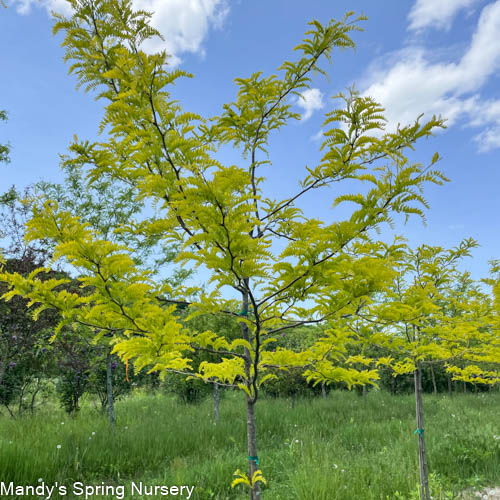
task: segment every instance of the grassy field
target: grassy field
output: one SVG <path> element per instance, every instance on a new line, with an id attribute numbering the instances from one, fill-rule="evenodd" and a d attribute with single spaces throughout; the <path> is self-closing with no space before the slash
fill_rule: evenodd
<path id="1" fill-rule="evenodd" d="M 18 485 L 38 485 L 40 480 L 49 485 L 56 483 L 68 485 L 68 494 L 62 498 L 85 498 L 71 494 L 71 486 L 76 480 L 89 485 L 124 485 L 127 492 L 132 481 L 153 485 L 195 485 L 191 499 L 241 499 L 248 498 L 243 486 L 231 489 L 232 474 L 238 468 L 245 471 L 247 461 L 244 407 L 241 394 L 229 394 L 222 400 L 219 425 L 213 425 L 210 399 L 197 406 L 186 406 L 165 395 L 135 394 L 117 405 L 117 427 L 114 436 L 110 434 L 107 420 L 86 404 L 77 418 L 69 418 L 55 406 L 16 421 L 0 416 L 0 480 Z M 271 500 L 327 500 L 412 499 L 418 482 L 417 441 L 415 432 L 413 396 L 392 396 L 371 391 L 365 400 L 350 392 L 333 392 L 326 399 L 298 400 L 293 410 L 287 400 L 262 399 L 258 406 L 259 457 L 264 476 L 269 480 L 263 498 Z M 500 485 L 500 393 L 477 395 L 427 396 L 425 400 L 426 432 L 434 498 L 454 498 L 457 492 L 476 485 Z M 135 497 L 140 498 L 174 498 L 170 495 Z M 112 496 L 95 496 L 90 498 L 117 498 Z"/>

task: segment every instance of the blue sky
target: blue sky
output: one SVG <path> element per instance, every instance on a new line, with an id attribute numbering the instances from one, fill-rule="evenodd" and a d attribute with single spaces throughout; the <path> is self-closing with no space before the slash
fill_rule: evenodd
<path id="1" fill-rule="evenodd" d="M 464 237 L 475 237 L 480 245 L 466 265 L 477 279 L 487 274 L 489 259 L 500 258 L 500 84 L 500 1 L 470 0 L 386 0 L 382 2 L 367 0 L 316 0 L 312 2 L 286 0 L 133 0 L 136 6 L 154 11 L 153 23 L 165 37 L 165 42 L 151 44 L 147 49 L 166 48 L 172 55 L 172 63 L 195 74 L 195 79 L 180 81 L 172 92 L 187 109 L 208 116 L 219 114 L 224 103 L 235 99 L 236 89 L 232 79 L 260 71 L 270 75 L 285 60 L 293 58 L 293 47 L 298 44 L 310 20 L 328 21 L 331 17 L 341 18 L 348 9 L 368 16 L 363 32 L 354 34 L 357 50 L 333 53 L 333 64 L 324 63 L 331 79 L 315 78 L 310 91 L 296 108 L 304 117 L 272 138 L 270 151 L 273 164 L 263 172 L 267 179 L 266 190 L 278 198 L 294 194 L 305 165 L 314 166 L 320 157 L 318 140 L 324 115 L 335 104 L 330 97 L 354 83 L 360 91 L 380 101 L 386 109 L 390 128 L 410 122 L 422 112 L 429 118 L 435 113 L 448 118 L 448 129 L 420 144 L 412 158 L 425 164 L 437 150 L 442 158 L 439 167 L 452 181 L 444 186 L 430 188 L 425 193 L 430 205 L 426 228 L 417 219 L 395 228 L 414 245 L 425 243 L 447 247 L 457 246 Z M 61 37 L 52 37 L 49 10 L 67 10 L 65 0 L 7 0 L 8 9 L 0 8 L 0 44 L 1 48 L 0 108 L 9 111 L 9 122 L 0 124 L 0 143 L 8 141 L 12 144 L 11 163 L 0 168 L 0 192 L 6 191 L 13 184 L 22 187 L 41 179 L 53 181 L 61 180 L 58 155 L 65 152 L 74 133 L 82 139 L 95 139 L 102 106 L 91 95 L 75 90 L 75 79 L 67 75 L 67 67 L 62 60 Z M 302 205 L 308 215 L 328 221 L 342 216 L 342 211 L 332 211 L 329 206 L 336 193 L 330 189 L 305 198 Z M 224 152 L 228 162 L 238 160 L 232 153 Z"/>

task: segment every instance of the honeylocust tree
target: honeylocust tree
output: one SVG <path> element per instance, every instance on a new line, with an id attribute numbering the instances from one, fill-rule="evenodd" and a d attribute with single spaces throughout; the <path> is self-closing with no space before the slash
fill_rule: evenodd
<path id="1" fill-rule="evenodd" d="M 372 240 L 373 232 L 396 216 L 422 215 L 426 204 L 421 192 L 426 183 L 442 183 L 444 177 L 433 167 L 437 153 L 427 165 L 411 162 L 406 155 L 419 139 L 427 137 L 444 122 L 435 117 L 386 133 L 382 107 L 370 98 L 352 91 L 337 95 L 339 106 L 326 114 L 322 157 L 316 166 L 304 168 L 299 189 L 282 200 L 267 190 L 263 174 L 270 165 L 270 138 L 288 123 L 301 117 L 292 110 L 295 100 L 310 86 L 313 73 L 325 73 L 321 61 L 330 59 L 334 49 L 354 48 L 351 34 L 361 28 L 352 15 L 323 24 L 313 20 L 302 42 L 295 49 L 297 57 L 282 64 L 274 75 L 265 76 L 260 72 L 235 80 L 239 90 L 235 101 L 225 105 L 220 115 L 207 120 L 194 113 L 184 111 L 168 90 L 188 72 L 169 68 L 166 52 L 149 54 L 140 49 L 143 41 L 160 35 L 149 24 L 150 14 L 133 10 L 129 0 L 69 0 L 74 13 L 69 17 L 57 16 L 54 32 L 63 32 L 66 57 L 81 86 L 96 91 L 106 106 L 100 128 L 107 136 L 99 142 L 75 141 L 69 149 L 75 163 L 87 165 L 89 185 L 107 177 L 133 186 L 139 199 L 154 203 L 162 217 L 119 225 L 121 233 L 132 237 L 154 237 L 180 246 L 177 263 L 204 266 L 210 275 L 209 288 L 196 290 L 155 280 L 151 272 L 137 266 L 126 244 L 109 241 L 98 231 L 50 201 L 36 208 L 28 224 L 27 239 L 51 238 L 55 245 L 54 258 L 77 267 L 83 293 L 78 295 L 57 290 L 61 281 L 41 282 L 36 276 L 1 275 L 12 286 L 11 294 L 24 294 L 43 309 L 51 306 L 61 310 L 62 324 L 79 322 L 113 335 L 114 350 L 138 368 L 181 373 L 239 388 L 245 399 L 247 415 L 248 472 L 234 480 L 249 485 L 252 500 L 261 497 L 255 409 L 261 384 L 271 377 L 273 369 L 311 366 L 327 357 L 344 357 L 344 337 L 337 336 L 334 343 L 298 352 L 277 346 L 276 336 L 291 328 L 354 315 L 369 295 L 383 288 L 393 276 L 380 245 Z M 179 304 L 189 305 L 192 314 L 225 314 L 238 320 L 241 329 L 230 339 L 214 331 L 194 332 L 182 324 L 175 312 Z M 334 206 L 350 201 L 352 209 L 344 220 L 324 207 L 325 220 L 306 217 L 300 207 L 301 199 L 330 185 L 339 187 Z M 337 367 L 328 376 L 351 385 L 367 383 L 376 377 L 376 371 Z M 225 165 L 216 157 L 221 145 L 232 145 L 243 153 L 239 165 Z M 190 356 L 198 351 L 213 354 L 218 360 L 201 363 L 197 372 L 193 371 Z M 360 193 L 347 194 L 341 187 L 359 182 Z"/>
<path id="2" fill-rule="evenodd" d="M 376 344 L 388 356 L 379 358 L 376 364 L 390 366 L 395 376 L 413 372 L 417 428 L 415 432 L 418 436 L 421 495 L 421 500 L 430 500 L 427 458 L 424 430 L 424 417 L 422 399 L 422 367 L 426 364 L 445 363 L 448 372 L 454 374 L 455 379 L 459 379 L 459 373 L 469 375 L 467 381 L 478 383 L 493 383 L 495 379 L 489 371 L 472 364 L 480 360 L 486 361 L 492 359 L 491 342 L 495 339 L 490 327 L 491 309 L 489 298 L 477 287 L 473 285 L 468 274 L 460 271 L 458 267 L 463 258 L 470 255 L 470 250 L 477 245 L 473 239 L 465 240 L 455 249 L 449 250 L 438 247 L 423 245 L 414 250 L 404 245 L 400 246 L 400 255 L 394 262 L 396 273 L 392 285 L 363 309 L 349 326 L 367 344 Z M 464 363 L 471 366 L 463 368 Z"/>
<path id="3" fill-rule="evenodd" d="M 495 260 L 490 262 L 490 271 L 491 277 L 484 281 L 492 287 L 493 297 L 493 303 L 494 307 L 492 321 L 493 319 L 493 324 L 498 330 L 500 327 L 500 260 Z"/>
<path id="4" fill-rule="evenodd" d="M 453 380 L 474 384 L 492 385 L 498 383 L 500 379 L 498 367 L 500 360 L 500 331 L 498 321 L 498 299 L 495 285 L 498 285 L 498 271 L 495 271 L 495 263 L 494 260 L 491 264 L 491 278 L 480 281 L 492 286 L 493 295 L 485 293 L 480 284 L 473 281 L 468 272 L 458 276 L 456 285 L 446 297 L 447 302 L 442 305 L 446 309 L 446 313 L 454 318 L 458 318 L 464 315 L 462 310 L 456 306 L 454 301 L 450 301 L 450 296 L 454 298 L 461 297 L 462 303 L 481 304 L 481 322 L 468 343 L 467 348 L 462 354 L 463 362 L 455 364 L 447 363 L 446 370 L 451 375 Z"/>
<path id="5" fill-rule="evenodd" d="M 500 261 L 494 260 L 490 262 L 490 277 L 482 280 L 483 283 L 491 287 L 492 296 L 488 296 L 489 302 L 489 309 L 482 328 L 483 338 L 483 342 L 471 345 L 464 356 L 466 363 L 462 366 L 452 366 L 448 367 L 448 371 L 453 375 L 454 380 L 459 380 L 471 383 L 477 383 L 498 384 L 500 381 L 500 372 L 499 368 L 500 358 Z"/>

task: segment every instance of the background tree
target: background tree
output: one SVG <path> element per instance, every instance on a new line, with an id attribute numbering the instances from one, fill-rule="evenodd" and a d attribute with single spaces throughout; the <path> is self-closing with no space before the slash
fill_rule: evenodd
<path id="1" fill-rule="evenodd" d="M 29 242 L 25 241 L 26 224 L 31 217 L 33 205 L 33 188 L 27 187 L 22 191 L 18 191 L 16 187 L 12 186 L 9 190 L 0 195 L 0 238 L 1 248 L 4 256 L 9 258 L 37 262 L 41 265 L 45 265 L 51 256 L 51 247 L 49 243 L 45 238 L 35 242 Z"/>
<path id="2" fill-rule="evenodd" d="M 165 380 L 167 390 L 179 396 L 182 401 L 188 403 L 200 401 L 210 393 L 213 395 L 213 413 L 214 423 L 218 423 L 219 417 L 219 405 L 224 393 L 224 385 L 220 386 L 217 380 L 212 380 L 208 384 L 198 378 L 189 377 L 186 381 L 186 374 L 170 373 Z M 218 335 L 233 341 L 237 338 L 237 334 L 239 327 L 236 317 L 229 316 L 221 313 L 215 314 L 208 314 L 198 315 L 188 319 L 189 313 L 187 309 L 183 308 L 178 310 L 180 320 L 183 321 L 185 326 L 191 330 L 200 334 L 206 331 L 217 332 Z M 191 363 L 193 372 L 199 372 L 199 367 L 201 363 L 218 361 L 214 353 L 199 349 L 192 354 Z M 187 307 L 184 303 L 181 307 Z"/>
<path id="3" fill-rule="evenodd" d="M 33 204 L 49 197 L 56 198 L 64 207 L 102 229 L 108 237 L 113 237 L 113 229 L 117 220 L 131 220 L 134 214 L 140 212 L 143 205 L 133 202 L 130 191 L 119 185 L 102 182 L 92 189 L 86 189 L 79 180 L 85 175 L 77 168 L 67 167 L 63 184 L 40 182 L 36 185 L 27 187 L 21 192 L 13 186 L 0 197 L 0 234 L 3 239 L 3 252 L 16 266 L 6 266 L 24 275 L 43 265 L 47 265 L 54 247 L 46 238 L 34 243 L 25 241 L 25 225 L 31 214 Z M 42 364 L 29 361 L 31 377 L 11 377 L 23 386 L 30 383 L 36 374 L 36 380 L 47 381 L 53 377 L 57 378 L 57 393 L 63 407 L 71 414 L 79 410 L 79 398 L 86 392 L 95 393 L 100 399 L 102 409 L 109 408 L 111 421 L 114 422 L 113 402 L 115 396 L 119 396 L 130 390 L 130 384 L 126 381 L 123 363 L 115 356 L 111 356 L 109 346 L 103 358 L 103 345 L 97 346 L 91 342 L 94 334 L 87 326 L 79 326 L 76 332 L 65 327 L 59 336 L 49 343 L 59 319 L 53 319 L 52 332 L 48 331 L 38 340 L 43 346 L 44 359 L 51 360 L 42 371 Z M 145 262 L 155 242 L 135 242 L 138 249 L 135 256 L 138 262 Z M 25 307 L 18 313 L 26 316 L 22 321 L 31 322 L 29 309 Z M 111 383 L 109 396 L 106 390 L 108 386 L 106 376 L 101 377 L 104 362 L 104 375 L 109 372 Z M 17 365 L 16 372 L 21 371 L 21 365 L 15 361 L 9 360 Z M 173 279 L 182 279 L 182 273 L 177 273 Z M 7 358 L 5 352 L 0 358 L 2 364 Z M 108 370 L 106 367 L 106 357 L 110 358 Z M 118 378 L 123 371 L 123 381 Z M 114 389 L 113 382 L 119 383 Z M 14 374 L 13 368 L 9 373 Z M 102 400 L 103 392 L 106 397 Z"/>
<path id="4" fill-rule="evenodd" d="M 490 277 L 482 280 L 482 282 L 490 286 L 492 293 L 489 312 L 481 328 L 482 338 L 478 341 L 471 345 L 464 356 L 466 363 L 462 366 L 449 366 L 448 371 L 452 373 L 454 380 L 460 380 L 464 382 L 464 389 L 467 382 L 475 384 L 479 383 L 496 384 L 500 381 L 500 372 L 498 366 L 500 358 L 500 263 L 497 259 L 490 262 Z M 468 280 L 467 279 L 461 289 L 468 286 Z M 475 290 L 479 293 L 478 289 Z"/>
<path id="5" fill-rule="evenodd" d="M 133 386 L 141 386 L 146 385 L 146 378 L 153 379 L 153 375 L 144 378 L 135 376 L 132 366 L 128 370 L 118 357 L 110 354 L 108 346 L 100 344 L 94 351 L 97 351 L 96 355 L 93 360 L 89 376 L 89 391 L 93 394 L 97 395 L 101 411 L 103 413 L 110 408 L 110 404 L 112 404 L 131 392 Z M 108 388 L 108 380 L 111 379 L 111 388 Z M 112 396 L 110 399 L 110 390 Z"/>
<path id="6" fill-rule="evenodd" d="M 397 273 L 392 285 L 385 294 L 379 294 L 377 299 L 360 311 L 351 328 L 356 331 L 369 343 L 375 344 L 382 348 L 390 357 L 380 358 L 376 363 L 388 366 L 397 374 L 413 373 L 417 428 L 415 432 L 418 436 L 421 491 L 421 500 L 430 500 L 428 467 L 424 429 L 424 416 L 422 400 L 422 366 L 445 362 L 448 372 L 455 373 L 462 362 L 469 364 L 473 357 L 488 350 L 493 337 L 487 328 L 490 312 L 488 297 L 476 287 L 470 286 L 469 276 L 460 272 L 458 267 L 461 259 L 470 255 L 470 250 L 478 245 L 473 239 L 465 240 L 456 248 L 451 250 L 423 245 L 414 250 L 401 246 L 402 253 L 394 263 Z M 475 371 L 474 383 L 491 383 L 492 379 L 486 370 Z M 372 332 L 373 325 L 377 325 L 377 331 Z"/>
<path id="7" fill-rule="evenodd" d="M 36 404 L 37 396 L 46 388 L 47 382 L 53 373 L 54 362 L 47 348 L 49 340 L 58 321 L 56 313 L 48 311 L 36 321 L 31 318 L 27 300 L 17 297 L 8 303 L 0 299 L 0 397 L 2 405 L 7 409 L 11 416 L 21 413 L 27 409 L 33 411 Z M 31 204 L 21 201 L 29 194 L 28 190 L 21 194 L 13 186 L 7 192 L 0 195 L 0 255 L 5 257 L 3 269 L 9 272 L 15 272 L 26 275 L 45 264 L 49 254 L 43 243 L 39 244 L 35 243 L 29 244 L 24 241 L 25 225 L 31 214 Z M 9 146 L 0 146 L 1 161 L 8 161 Z M 0 283 L 0 288 L 2 295 L 8 289 L 5 283 Z M 17 403 L 17 409 L 11 409 L 12 403 Z M 51 273 L 45 273 L 43 279 L 50 277 Z M 5 119 L 4 112 L 1 116 Z"/>
<path id="8" fill-rule="evenodd" d="M 0 301 L 0 402 L 8 411 L 11 416 L 19 414 L 28 409 L 34 411 L 37 397 L 46 384 L 47 380 L 53 372 L 54 363 L 47 348 L 49 341 L 58 320 L 56 311 L 46 311 L 36 321 L 32 319 L 28 311 L 28 300 L 21 297 L 14 297 L 10 302 Z M 7 272 L 17 272 L 25 275 L 32 271 L 40 266 L 40 261 L 33 260 L 31 256 L 26 255 L 21 259 L 10 258 L 5 261 L 4 268 Z M 0 293 L 7 292 L 6 283 L 0 283 Z M 17 410 L 10 407 L 11 403 L 17 403 Z"/>

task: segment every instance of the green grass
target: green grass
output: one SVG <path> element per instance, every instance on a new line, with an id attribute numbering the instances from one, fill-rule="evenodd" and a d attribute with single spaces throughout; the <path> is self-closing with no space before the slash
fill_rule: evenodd
<path id="1" fill-rule="evenodd" d="M 248 496 L 242 486 L 231 489 L 232 474 L 237 469 L 246 470 L 247 461 L 244 404 L 241 395 L 234 393 L 222 399 L 220 423 L 213 426 L 210 400 L 195 406 L 183 405 L 166 396 L 137 394 L 117 404 L 117 427 L 114 437 L 110 434 L 107 420 L 86 404 L 76 419 L 69 418 L 55 406 L 41 411 L 34 416 L 15 420 L 0 416 L 0 481 L 36 485 L 40 477 L 49 486 L 56 482 L 70 486 L 77 480 L 89 485 L 108 484 L 129 486 L 131 481 L 154 485 L 195 485 L 192 499 L 242 499 Z M 287 400 L 264 399 L 259 401 L 257 410 L 260 465 L 268 482 L 263 497 L 270 500 L 329 500 L 412 499 L 418 481 L 417 440 L 414 434 L 414 401 L 412 396 L 392 396 L 381 393 L 369 393 L 366 402 L 351 392 L 333 392 L 327 399 L 299 400 L 293 410 Z M 494 437 L 500 435 L 500 393 L 482 395 L 428 396 L 424 399 L 427 440 L 434 498 L 454 498 L 452 494 L 471 486 L 482 484 L 500 484 L 500 440 Z M 69 494 L 65 498 L 79 498 Z"/>

